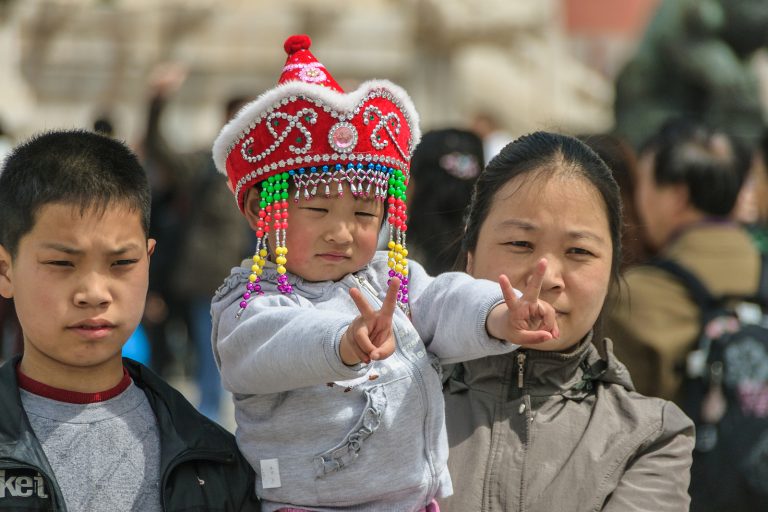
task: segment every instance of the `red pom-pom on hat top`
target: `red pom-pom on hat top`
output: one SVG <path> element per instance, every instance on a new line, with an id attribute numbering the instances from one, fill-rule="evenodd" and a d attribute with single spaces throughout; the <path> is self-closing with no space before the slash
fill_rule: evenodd
<path id="1" fill-rule="evenodd" d="M 284 43 L 284 48 L 288 56 L 278 83 L 283 84 L 290 81 L 297 81 L 324 86 L 339 92 L 344 92 L 328 71 L 315 57 L 309 50 L 311 43 L 311 39 L 306 35 L 302 34 L 290 36 Z"/>

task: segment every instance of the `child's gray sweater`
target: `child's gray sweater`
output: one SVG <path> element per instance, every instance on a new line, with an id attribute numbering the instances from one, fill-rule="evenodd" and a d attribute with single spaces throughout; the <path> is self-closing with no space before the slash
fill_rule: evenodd
<path id="1" fill-rule="evenodd" d="M 378 252 L 366 268 L 337 282 L 307 282 L 289 274 L 295 293 L 286 296 L 277 291 L 275 267 L 265 268 L 261 283 L 266 295 L 254 298 L 239 319 L 236 315 L 250 270 L 250 259 L 234 269 L 213 299 L 213 347 L 225 387 L 234 394 L 238 446 L 258 473 L 257 490 L 267 512 L 289 505 L 321 511 L 408 511 L 422 509 L 433 497 L 451 495 L 452 489 L 446 466 L 448 451 L 439 365 L 508 352 L 518 347 L 489 337 L 485 325 L 490 308 L 504 301 L 498 284 L 459 273 L 447 273 L 432 279 L 417 262 L 409 261 L 409 289 L 411 320 L 397 308 L 392 326 L 398 343 L 396 352 L 386 360 L 348 367 L 339 358 L 339 340 L 358 312 L 348 290 L 357 286 L 378 310 L 387 288 L 386 252 Z"/>

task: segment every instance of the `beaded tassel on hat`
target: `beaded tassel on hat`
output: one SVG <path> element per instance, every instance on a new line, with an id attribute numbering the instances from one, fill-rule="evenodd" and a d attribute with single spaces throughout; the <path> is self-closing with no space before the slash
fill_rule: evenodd
<path id="1" fill-rule="evenodd" d="M 389 278 L 398 277 L 401 283 L 397 298 L 399 303 L 407 307 L 408 301 L 408 275 L 406 239 L 407 224 L 406 201 L 406 196 L 405 192 L 407 184 L 406 178 L 401 170 L 396 170 L 390 176 L 389 181 L 388 200 L 388 207 L 387 211 L 389 227 L 388 258 Z"/>
<path id="2" fill-rule="evenodd" d="M 275 239 L 275 248 L 278 277 L 278 290 L 283 293 L 288 294 L 293 291 L 286 275 L 287 249 L 285 242 L 288 225 L 288 180 L 291 174 L 285 172 L 280 174 L 271 176 L 263 183 L 261 190 L 256 234 L 257 244 L 248 284 L 240 302 L 240 314 L 246 308 L 249 300 L 254 295 L 263 295 L 260 283 L 260 279 L 268 254 L 267 241 L 271 226 Z"/>

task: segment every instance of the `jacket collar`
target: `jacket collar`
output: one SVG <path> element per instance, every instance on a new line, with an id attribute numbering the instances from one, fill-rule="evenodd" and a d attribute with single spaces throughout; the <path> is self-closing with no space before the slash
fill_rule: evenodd
<path id="1" fill-rule="evenodd" d="M 59 504 L 60 510 L 65 510 L 63 497 L 54 477 L 54 473 L 40 444 L 33 431 L 22 405 L 16 375 L 16 367 L 21 357 L 17 356 L 0 365 L 0 409 L 2 413 L 0 421 L 0 459 L 8 459 L 34 467 L 44 475 L 52 484 L 55 502 Z"/>
<path id="2" fill-rule="evenodd" d="M 148 368 L 134 361 L 124 358 L 123 363 L 135 384 L 143 390 L 157 419 L 161 445 L 161 467 L 165 470 L 177 457 L 198 453 L 224 460 L 234 460 L 233 444 L 228 443 L 229 435 L 219 426 L 203 416 L 179 393 Z M 17 356 L 0 366 L 0 409 L 3 413 L 0 422 L 0 457 L 22 461 L 37 466 L 49 474 L 53 474 L 42 449 L 32 430 L 22 405 L 15 370 L 21 357 Z"/>
<path id="3" fill-rule="evenodd" d="M 552 352 L 522 349 L 507 354 L 468 361 L 454 367 L 447 383 L 448 392 L 453 393 L 465 391 L 469 388 L 483 391 L 492 395 L 510 399 L 524 393 L 534 397 L 548 397 L 554 395 L 560 395 L 568 399 L 580 400 L 592 393 L 597 383 L 619 384 L 629 390 L 635 389 L 625 366 L 617 360 L 613 354 L 611 340 L 603 339 L 594 346 L 591 333 L 572 350 L 568 352 Z M 522 389 L 519 379 L 522 367 Z"/>
<path id="4" fill-rule="evenodd" d="M 532 396 L 545 396 L 556 394 L 579 400 L 590 394 L 598 383 L 617 384 L 634 391 L 634 387 L 626 367 L 616 359 L 613 353 L 611 340 L 603 339 L 593 345 L 591 332 L 575 349 L 569 352 L 552 352 L 532 350 L 526 350 L 525 387 Z"/>
<path id="5" fill-rule="evenodd" d="M 123 358 L 123 364 L 136 385 L 144 391 L 157 420 L 161 444 L 161 466 L 164 471 L 178 457 L 188 455 L 192 456 L 196 452 L 229 461 L 234 460 L 233 445 L 227 442 L 229 436 L 224 429 L 201 414 L 178 392 L 147 367 L 130 359 Z"/>

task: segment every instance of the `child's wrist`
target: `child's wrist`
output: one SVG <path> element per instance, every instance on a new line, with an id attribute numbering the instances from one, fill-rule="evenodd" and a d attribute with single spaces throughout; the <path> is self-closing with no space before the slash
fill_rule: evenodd
<path id="1" fill-rule="evenodd" d="M 349 329 L 347 329 L 344 334 L 343 334 L 339 344 L 339 355 L 341 360 L 344 365 L 351 367 L 361 363 L 361 361 L 355 353 L 354 349 L 350 348 L 349 333 Z"/>

